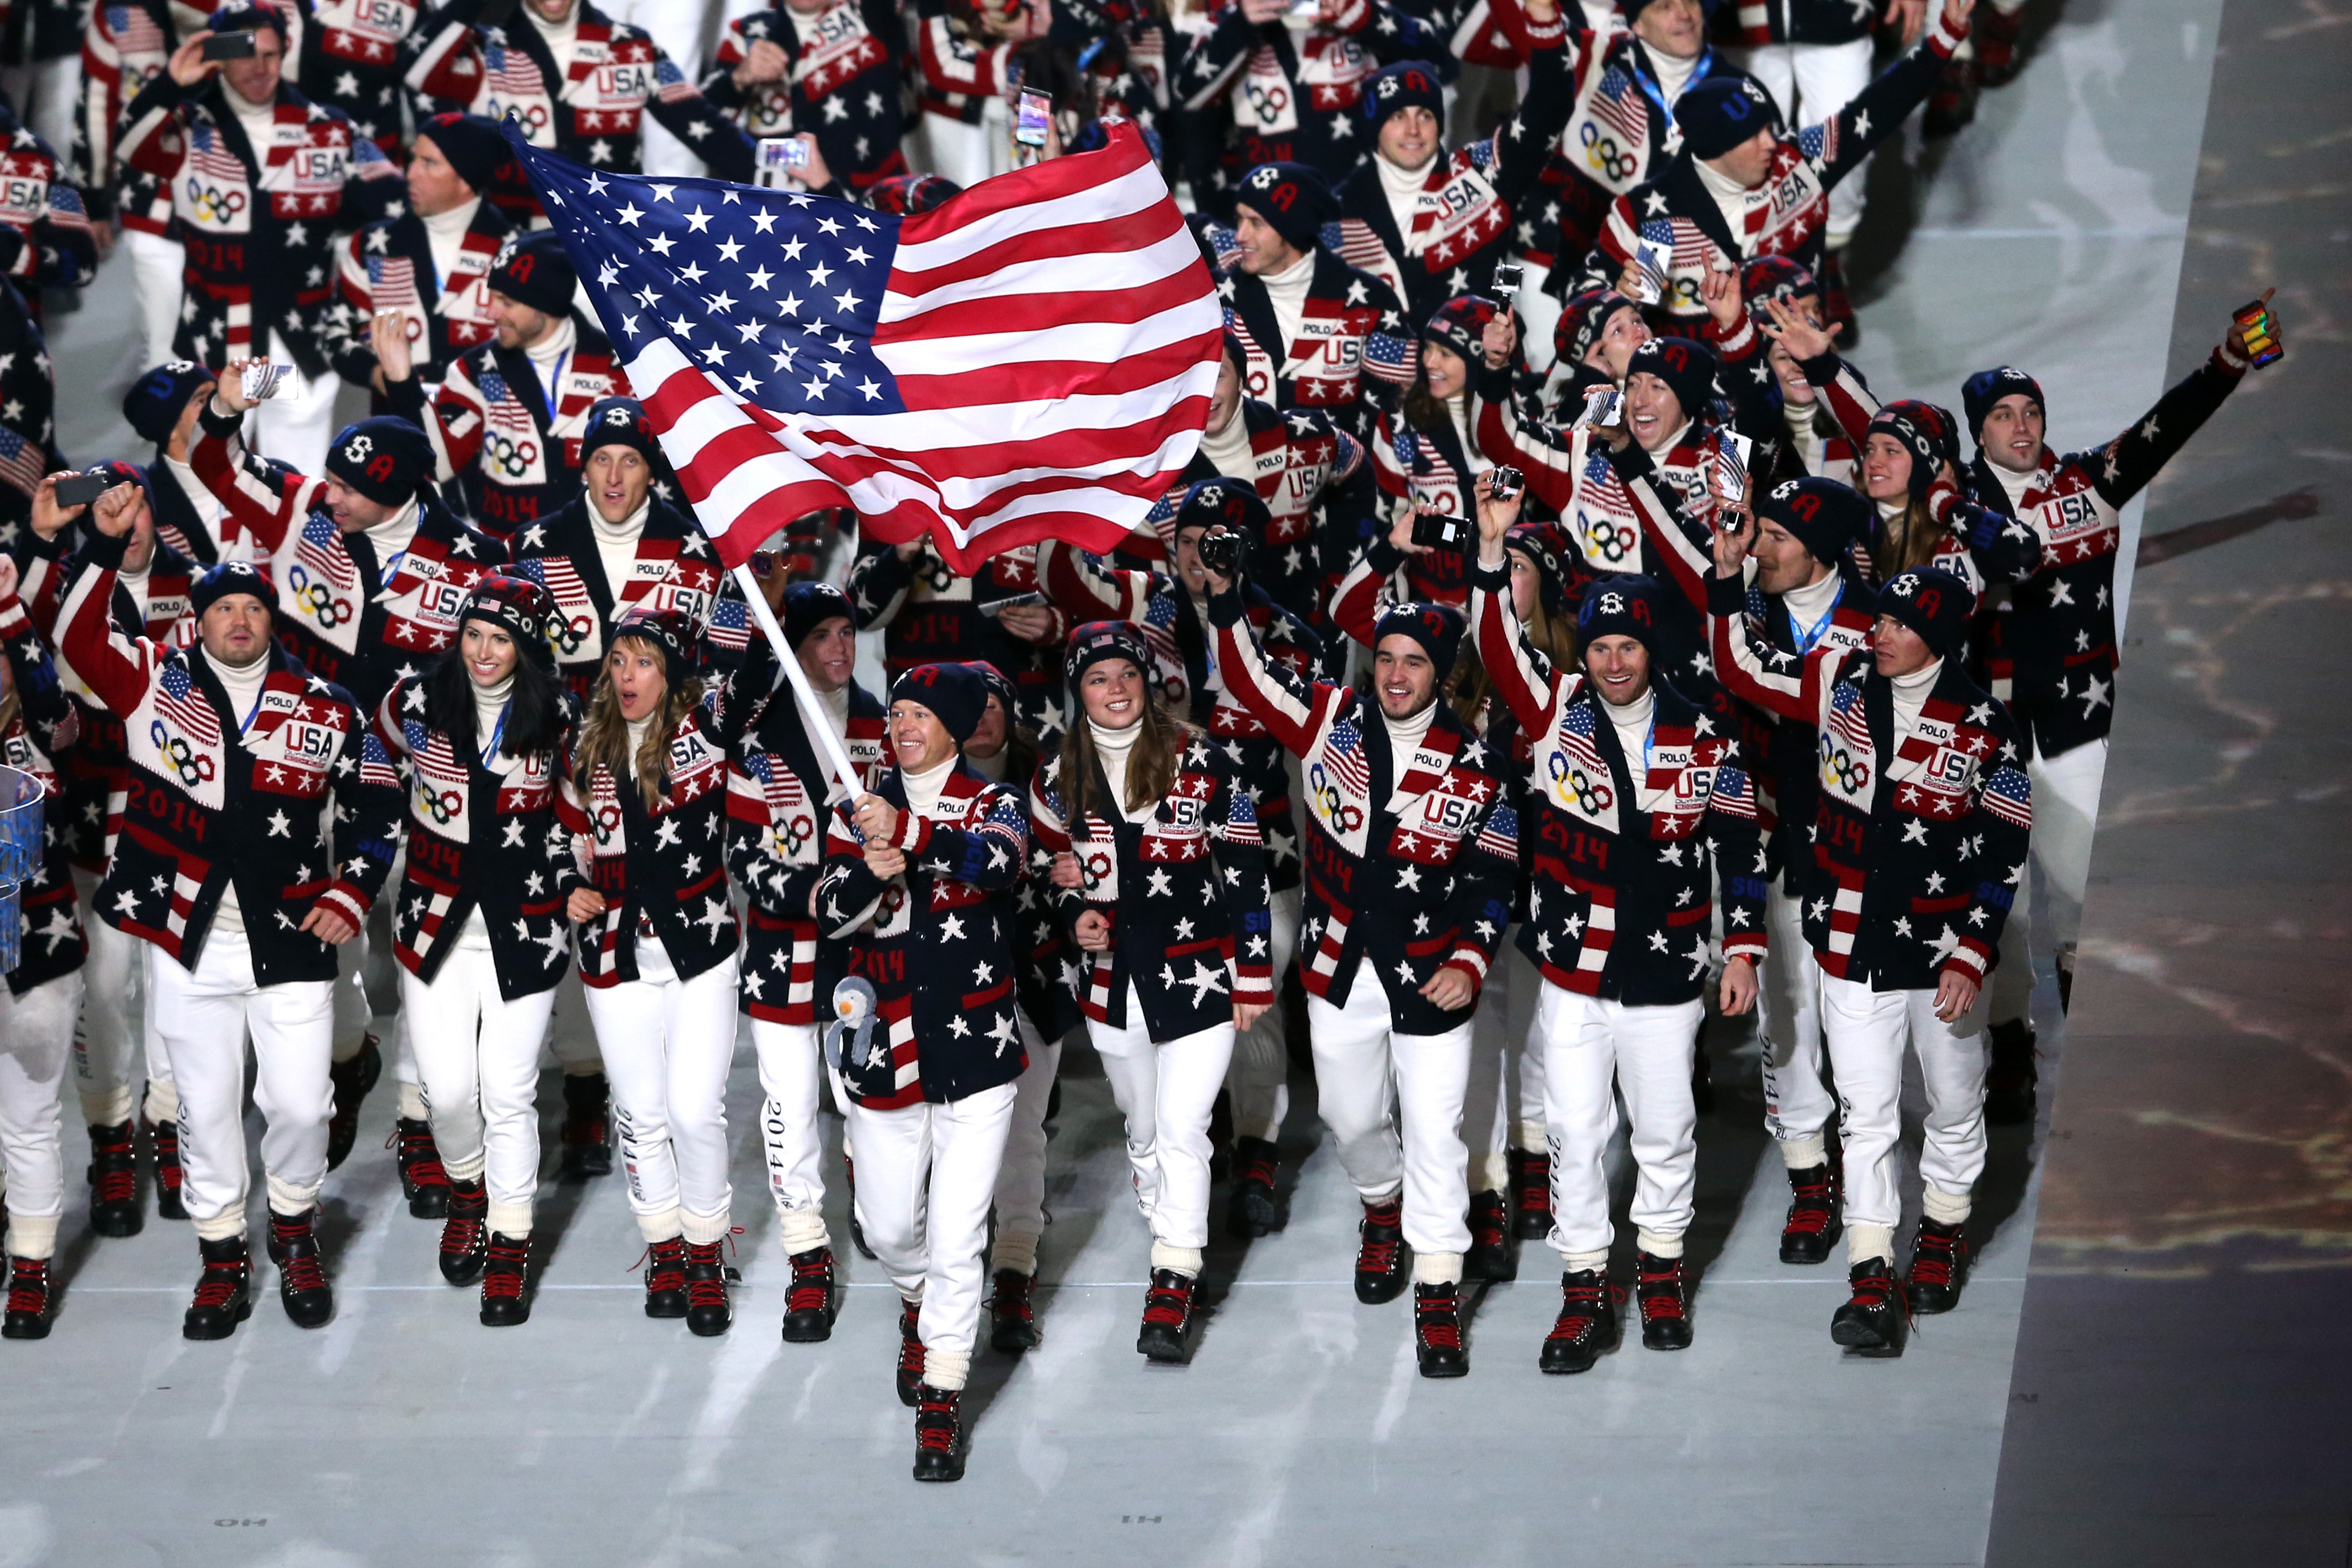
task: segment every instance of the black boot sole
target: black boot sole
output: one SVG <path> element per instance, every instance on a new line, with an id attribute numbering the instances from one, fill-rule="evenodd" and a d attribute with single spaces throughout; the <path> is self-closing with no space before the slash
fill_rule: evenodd
<path id="1" fill-rule="evenodd" d="M 991 1328 L 991 1348 L 999 1354 L 1018 1355 L 1036 1346 L 1039 1342 L 1034 1324 L 999 1322 Z"/>
<path id="2" fill-rule="evenodd" d="M 499 1310 L 484 1306 L 478 1314 L 479 1322 L 486 1327 L 504 1327 L 520 1325 L 528 1321 L 530 1310 L 526 1302 L 509 1306 L 502 1304 Z"/>
<path id="3" fill-rule="evenodd" d="M 1475 1248 L 1464 1257 L 1464 1271 L 1465 1278 L 1497 1283 L 1516 1281 L 1518 1271 L 1518 1261 L 1515 1251 L 1506 1247 L 1493 1249 Z"/>
<path id="4" fill-rule="evenodd" d="M 1522 1240 L 1541 1240 L 1549 1236 L 1552 1228 L 1551 1217 L 1548 1212 L 1521 1210 L 1514 1219 L 1513 1233 L 1516 1238 Z"/>
<path id="5" fill-rule="evenodd" d="M 321 1309 L 298 1308 L 281 1295 L 281 1306 L 288 1319 L 294 1326 L 307 1330 L 320 1328 L 331 1322 L 335 1313 L 331 1296 Z M 305 1316 L 314 1311 L 316 1316 Z"/>
<path id="6" fill-rule="evenodd" d="M 645 1305 L 645 1315 L 651 1319 L 670 1320 L 684 1319 L 688 1314 L 688 1307 L 683 1291 L 674 1292 L 664 1292 L 659 1296 L 648 1296 Z"/>
<path id="7" fill-rule="evenodd" d="M 1901 1356 L 1905 1347 L 1901 1336 L 1891 1338 L 1858 1318 L 1842 1321 L 1833 1321 L 1832 1331 L 1832 1342 L 1861 1357 L 1874 1359 L 1892 1359 Z"/>
<path id="8" fill-rule="evenodd" d="M 731 1310 L 724 1316 L 698 1318 L 689 1313 L 688 1322 L 689 1331 L 698 1337 L 718 1337 L 726 1334 L 731 1327 Z"/>
<path id="9" fill-rule="evenodd" d="M 903 1381 L 898 1384 L 898 1391 L 900 1403 L 906 1407 L 910 1408 L 918 1407 L 920 1402 L 919 1397 L 915 1385 L 907 1384 Z"/>
<path id="10" fill-rule="evenodd" d="M 1257 1183 L 1251 1183 L 1230 1194 L 1225 1227 L 1228 1236 L 1237 1239 L 1252 1239 L 1271 1234 L 1280 1228 L 1281 1217 L 1277 1203 L 1272 1192 Z"/>
<path id="11" fill-rule="evenodd" d="M 126 1238 L 139 1234 L 143 1227 L 143 1212 L 134 1203 L 131 1205 L 116 1206 L 111 1205 L 103 1209 L 93 1206 L 90 1216 L 90 1229 L 100 1236 L 110 1238 Z"/>
<path id="12" fill-rule="evenodd" d="M 486 1257 L 469 1256 L 454 1268 L 446 1257 L 440 1262 L 440 1272 L 446 1282 L 453 1286 L 470 1286 L 478 1282 L 486 1265 Z"/>
<path id="13" fill-rule="evenodd" d="M 200 1342 L 221 1341 L 231 1337 L 236 1326 L 246 1321 L 252 1314 L 252 1303 L 249 1299 L 239 1303 L 225 1322 L 210 1316 L 204 1320 L 193 1320 L 184 1316 L 183 1339 Z"/>
<path id="14" fill-rule="evenodd" d="M 1360 1304 L 1381 1305 L 1395 1300 L 1403 1291 L 1408 1280 L 1401 1270 L 1397 1275 L 1369 1281 L 1360 1275 L 1355 1281 L 1355 1293 Z"/>
<path id="15" fill-rule="evenodd" d="M 0 1339 L 27 1341 L 46 1339 L 50 1331 L 51 1319 L 46 1315 L 37 1317 L 30 1314 L 10 1314 L 4 1323 L 0 1323 Z"/>
<path id="16" fill-rule="evenodd" d="M 173 1221 L 185 1221 L 188 1217 L 184 1203 L 175 1189 L 159 1186 L 157 1192 L 157 1217 Z"/>
<path id="17" fill-rule="evenodd" d="M 1917 1316 L 1941 1315 L 1954 1310 L 1958 1306 L 1961 1292 L 1958 1288 L 1945 1291 L 1913 1287 L 1908 1292 L 1912 1310 Z"/>
<path id="18" fill-rule="evenodd" d="M 961 1451 L 947 1455 L 927 1454 L 919 1455 L 912 1470 L 913 1479 L 919 1482 L 956 1482 L 963 1479 L 966 1465 Z"/>
<path id="19" fill-rule="evenodd" d="M 1151 1325 L 1144 1328 L 1139 1334 L 1136 1348 L 1139 1353 L 1155 1364 L 1182 1364 L 1187 1358 L 1183 1333 L 1162 1325 Z"/>
<path id="20" fill-rule="evenodd" d="M 413 1217 L 423 1219 L 444 1219 L 447 1218 L 449 1197 L 446 1189 L 425 1188 L 417 1190 L 407 1197 L 408 1209 Z"/>
<path id="21" fill-rule="evenodd" d="M 836 1313 L 832 1310 L 821 1314 L 786 1314 L 782 1321 L 782 1342 L 789 1343 L 811 1343 L 826 1342 L 831 1336 Z"/>
<path id="22" fill-rule="evenodd" d="M 1419 1354 L 1418 1373 L 1421 1377 L 1433 1380 L 1465 1377 L 1470 1370 L 1466 1355 L 1457 1352 L 1434 1353 L 1423 1352 Z"/>
<path id="23" fill-rule="evenodd" d="M 1540 1371 L 1546 1374 L 1563 1375 L 1580 1373 L 1591 1370 L 1604 1351 L 1601 1346 L 1563 1354 L 1557 1354 L 1547 1345 L 1539 1360 Z"/>
<path id="24" fill-rule="evenodd" d="M 1645 1325 L 1643 1341 L 1644 1348 L 1655 1351 L 1673 1352 L 1689 1348 L 1692 1342 L 1692 1334 L 1688 1323 L 1680 1324 L 1676 1332 L 1654 1336 L 1652 1330 Z"/>

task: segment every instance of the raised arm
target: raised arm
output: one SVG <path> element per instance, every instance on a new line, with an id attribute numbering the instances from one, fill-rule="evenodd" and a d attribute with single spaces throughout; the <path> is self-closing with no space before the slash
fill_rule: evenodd
<path id="1" fill-rule="evenodd" d="M 321 494 L 322 481 L 315 478 L 278 473 L 247 450 L 241 427 L 246 409 L 240 382 L 243 362 L 234 362 L 223 370 L 220 383 L 202 411 L 189 457 L 191 468 L 223 507 L 235 526 L 255 535 L 266 552 L 274 554 L 306 517 Z"/>
<path id="2" fill-rule="evenodd" d="M 1340 688 L 1309 679 L 1265 658 L 1245 612 L 1238 584 L 1212 575 L 1209 606 L 1219 666 L 1234 696 L 1286 750 L 1302 758 L 1314 742 L 1326 712 L 1341 698 Z"/>
<path id="3" fill-rule="evenodd" d="M 1751 519 L 1736 532 L 1717 536 L 1715 570 L 1706 580 L 1706 612 L 1716 675 L 1727 689 L 1738 697 L 1784 718 L 1817 725 L 1825 710 L 1827 693 L 1847 654 L 1825 642 L 1802 658 L 1779 648 L 1755 635 L 1746 615 L 1746 586 L 1739 563 L 1756 529 Z"/>
<path id="4" fill-rule="evenodd" d="M 111 600 L 129 539 L 131 508 L 137 489 L 127 482 L 103 494 L 93 506 L 94 536 L 81 552 L 81 569 L 68 589 L 60 616 L 60 647 L 69 666 L 109 711 L 120 717 L 128 717 L 145 700 L 157 668 L 171 651 L 161 642 L 122 635 L 112 621 Z"/>
<path id="5" fill-rule="evenodd" d="M 2251 363 L 2235 331 L 2228 331 L 2207 361 L 2166 392 L 2147 416 L 2116 436 L 2100 454 L 2083 458 L 2102 497 L 2118 510 L 2137 495 L 2239 385 Z"/>
<path id="6" fill-rule="evenodd" d="M 1494 494 L 1490 471 L 1476 482 L 1480 542 L 1471 574 L 1471 624 L 1475 647 L 1503 703 L 1524 731 L 1533 737 L 1544 733 L 1558 693 L 1558 681 L 1580 682 L 1575 672 L 1549 670 L 1528 647 L 1511 596 L 1507 554 L 1502 541 L 1519 515 L 1520 498 L 1498 499 Z"/>
<path id="7" fill-rule="evenodd" d="M 1926 100 L 1959 44 L 1968 37 L 1974 0 L 1946 0 L 1932 26 L 1919 42 L 1899 58 L 1832 117 L 1798 132 L 1799 145 L 1825 187 L 1832 187 L 1858 168 L 1879 143 L 1898 132 L 1910 112 Z"/>

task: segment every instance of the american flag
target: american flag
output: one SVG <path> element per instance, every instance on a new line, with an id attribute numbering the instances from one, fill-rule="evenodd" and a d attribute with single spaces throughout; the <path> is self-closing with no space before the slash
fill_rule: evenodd
<path id="1" fill-rule="evenodd" d="M 2029 829 L 2032 826 L 2029 775 L 2015 768 L 2004 765 L 1994 770 L 1985 782 L 1981 796 L 1982 805 L 1994 816 L 2016 827 Z"/>
<path id="2" fill-rule="evenodd" d="M 160 715 L 198 749 L 218 746 L 223 738 L 216 710 L 202 694 L 194 692 L 191 673 L 184 662 L 174 661 L 167 664 L 160 682 L 157 710 Z"/>
<path id="3" fill-rule="evenodd" d="M 0 425 L 0 478 L 29 496 L 37 491 L 41 480 L 47 471 L 47 452 L 39 445 L 28 440 L 20 433 Z"/>
<path id="4" fill-rule="evenodd" d="M 847 500 L 871 537 L 896 543 L 928 534 L 950 570 L 969 574 L 983 558 L 1052 537 L 1106 552 L 1138 524 L 1196 452 L 1215 379 L 1222 315 L 1200 255 L 1139 132 L 1115 124 L 1108 147 L 1003 174 L 929 213 L 902 219 L 821 196 L 705 179 L 656 180 L 593 172 L 527 144 L 512 123 L 506 132 L 572 258 L 690 502 L 730 567 L 793 518 Z"/>
<path id="5" fill-rule="evenodd" d="M 1361 730 L 1354 721 L 1343 721 L 1331 729 L 1328 742 L 1333 771 L 1338 774 L 1340 786 L 1348 796 L 1360 798 L 1370 794 L 1370 773 L 1362 748 Z"/>
<path id="6" fill-rule="evenodd" d="M 1612 66 L 1603 75 L 1591 107 L 1593 117 L 1625 139 L 1629 149 L 1648 147 L 1647 102 L 1640 95 L 1629 75 L 1621 67 Z"/>
<path id="7" fill-rule="evenodd" d="M 149 12 L 142 5 L 110 5 L 105 8 L 106 23 L 121 55 L 169 54 L 172 46 Z"/>

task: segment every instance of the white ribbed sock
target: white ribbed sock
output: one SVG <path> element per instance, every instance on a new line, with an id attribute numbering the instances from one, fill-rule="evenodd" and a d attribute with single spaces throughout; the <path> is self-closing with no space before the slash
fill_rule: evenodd
<path id="1" fill-rule="evenodd" d="M 266 1192 L 270 1211 L 275 1215 L 290 1217 L 302 1214 L 316 1206 L 320 1185 L 315 1183 L 304 1187 L 297 1187 L 284 1182 L 273 1173 L 266 1178 Z"/>
<path id="2" fill-rule="evenodd" d="M 7 1215 L 6 1252 L 9 1256 L 47 1260 L 54 1256 L 59 1216 L 55 1215 L 41 1216 L 21 1215 L 12 1212 Z"/>
<path id="3" fill-rule="evenodd" d="M 194 1232 L 201 1242 L 242 1238 L 247 1235 L 246 1216 L 242 1206 L 233 1206 L 220 1215 L 207 1218 L 199 1218 L 193 1221 Z"/>
<path id="4" fill-rule="evenodd" d="M 1965 1223 L 1972 1209 L 1972 1194 L 1949 1194 L 1931 1184 L 1927 1184 L 1923 1192 L 1923 1214 L 1926 1218 L 1948 1226 Z"/>
<path id="5" fill-rule="evenodd" d="M 1172 1270 L 1190 1278 L 1196 1277 L 1202 1266 L 1203 1258 L 1202 1249 L 1171 1246 L 1155 1240 L 1150 1250 L 1150 1267 L 1155 1271 L 1164 1269 Z"/>
<path id="6" fill-rule="evenodd" d="M 1459 1253 L 1424 1253 L 1417 1251 L 1414 1255 L 1413 1279 L 1416 1284 L 1440 1284 L 1459 1283 L 1463 1277 L 1463 1255 Z"/>
<path id="7" fill-rule="evenodd" d="M 1849 1222 L 1845 1230 L 1848 1268 L 1869 1260 L 1884 1260 L 1891 1265 L 1893 1261 L 1893 1227 L 1882 1225 L 1860 1224 Z"/>
<path id="8" fill-rule="evenodd" d="M 1036 1253 L 1040 1239 L 1038 1236 L 1024 1232 L 1000 1230 L 994 1241 L 992 1253 L 991 1272 L 1009 1270 L 1026 1276 L 1034 1276 L 1036 1271 Z"/>
<path id="9" fill-rule="evenodd" d="M 1469 1186 L 1472 1193 L 1507 1192 L 1510 1184 L 1510 1173 L 1507 1157 L 1502 1150 L 1496 1150 L 1479 1154 L 1473 1160 L 1469 1173 Z"/>
<path id="10" fill-rule="evenodd" d="M 135 1096 L 127 1085 L 106 1089 L 82 1092 L 79 1097 L 85 1126 L 114 1127 L 131 1120 L 135 1105 Z"/>
<path id="11" fill-rule="evenodd" d="M 1684 1233 L 1664 1233 L 1653 1231 L 1646 1227 L 1637 1227 L 1637 1247 L 1643 1252 L 1663 1259 L 1680 1258 L 1684 1253 Z"/>
<path id="12" fill-rule="evenodd" d="M 683 1223 L 682 1210 L 675 1207 L 655 1213 L 638 1213 L 635 1217 L 643 1238 L 649 1243 L 667 1240 L 680 1236 Z"/>
<path id="13" fill-rule="evenodd" d="M 1542 1121 L 1523 1121 L 1519 1123 L 1512 1146 L 1523 1153 L 1548 1157 L 1548 1130 Z"/>
<path id="14" fill-rule="evenodd" d="M 1599 1250 L 1562 1254 L 1564 1267 L 1567 1271 L 1574 1272 L 1605 1270 L 1609 1255 L 1606 1248 Z"/>
<path id="15" fill-rule="evenodd" d="M 779 1235 L 785 1256 L 790 1257 L 830 1245 L 829 1233 L 821 1211 L 816 1209 L 779 1209 Z"/>
<path id="16" fill-rule="evenodd" d="M 927 1346 L 925 1351 L 923 1382 L 935 1388 L 949 1391 L 959 1391 L 965 1387 L 971 1358 L 969 1352 L 953 1352 Z"/>
<path id="17" fill-rule="evenodd" d="M 1781 1141 L 1779 1145 L 1787 1170 L 1802 1170 L 1827 1164 L 1826 1135 L 1818 1133 L 1803 1138 Z"/>
<path id="18" fill-rule="evenodd" d="M 429 1110 L 420 1084 L 404 1082 L 399 1085 L 397 1114 L 400 1118 L 414 1121 L 429 1120 Z"/>
<path id="19" fill-rule="evenodd" d="M 533 1205 L 528 1202 L 518 1204 L 502 1203 L 493 1198 L 488 1205 L 487 1225 L 492 1234 L 504 1236 L 519 1240 L 530 1236 L 533 1219 Z"/>
<path id="20" fill-rule="evenodd" d="M 730 1232 L 730 1216 L 725 1211 L 714 1215 L 703 1215 L 681 1210 L 681 1231 L 685 1240 L 690 1244 L 706 1245 L 724 1240 Z"/>
<path id="21" fill-rule="evenodd" d="M 174 1080 L 169 1078 L 151 1078 L 147 1084 L 144 1096 L 144 1113 L 151 1122 L 176 1121 L 179 1114 L 179 1102 Z"/>

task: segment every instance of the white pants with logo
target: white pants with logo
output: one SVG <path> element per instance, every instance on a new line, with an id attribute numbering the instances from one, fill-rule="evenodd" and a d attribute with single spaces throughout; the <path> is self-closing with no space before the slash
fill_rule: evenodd
<path id="1" fill-rule="evenodd" d="M 1381 1202 L 1402 1192 L 1403 1236 L 1418 1256 L 1458 1256 L 1467 1250 L 1467 1153 L 1461 1131 L 1474 1026 L 1469 1021 L 1440 1035 L 1395 1034 L 1388 994 L 1369 960 L 1360 963 L 1344 1006 L 1310 994 L 1307 1005 L 1321 1117 L 1332 1131 L 1342 1165 L 1362 1201 Z"/>
<path id="2" fill-rule="evenodd" d="M 771 1192 L 779 1210 L 779 1237 L 787 1257 L 831 1245 L 824 1216 L 823 1137 L 820 1118 L 823 1082 L 826 1074 L 818 1024 L 790 1024 L 753 1018 L 749 1021 L 763 1093 L 761 1127 Z M 835 1082 L 835 1103 L 846 1103 L 846 1096 Z"/>
<path id="3" fill-rule="evenodd" d="M 485 936 L 477 946 L 462 937 L 428 984 L 402 968 L 400 984 L 404 1019 L 436 1141 L 446 1173 L 453 1181 L 484 1180 L 489 1203 L 488 1227 L 492 1232 L 520 1238 L 530 1234 L 541 1154 L 536 1103 L 539 1049 L 553 1004 L 552 987 L 509 1001 L 501 998 L 493 952 Z"/>
<path id="4" fill-rule="evenodd" d="M 1535 1013 L 1544 982 L 1538 970 L 1514 944 L 1507 944 L 1483 986 L 1475 1015 L 1464 1121 L 1469 1153 L 1468 1186 L 1473 1193 L 1507 1191 L 1509 1185 L 1508 1148 L 1538 1152 L 1548 1148 L 1542 1049 L 1532 1038 Z"/>
<path id="5" fill-rule="evenodd" d="M 738 954 L 731 955 L 690 980 L 679 980 L 658 938 L 640 937 L 635 943 L 638 979 L 584 990 L 602 1054 L 634 1212 L 648 1243 L 681 1235 L 690 1243 L 714 1243 L 729 1235 L 731 1202 L 724 1096 L 735 1043 Z"/>
<path id="6" fill-rule="evenodd" d="M 72 1050 L 75 1081 L 86 1125 L 118 1126 L 142 1110 L 151 1121 L 173 1121 L 178 1106 L 161 1041 L 145 1004 L 146 952 L 152 944 L 118 930 L 99 917 L 96 901 L 99 876 L 77 868 L 74 876 L 82 908 L 89 949 L 82 973 L 81 1015 L 74 1035 Z"/>
<path id="7" fill-rule="evenodd" d="M 1691 1079 L 1696 1037 L 1706 1014 L 1703 999 L 1676 1005 L 1633 1005 L 1579 994 L 1547 981 L 1538 1005 L 1535 1027 L 1544 1051 L 1547 1116 L 1552 1137 L 1551 1181 L 1555 1224 L 1549 1242 L 1564 1258 L 1589 1268 L 1604 1259 L 1612 1239 L 1605 1157 L 1617 1126 L 1616 1094 L 1624 1097 L 1637 1179 L 1629 1217 L 1639 1231 L 1643 1248 L 1660 1256 L 1677 1257 L 1695 1207 L 1696 1115 Z"/>
<path id="8" fill-rule="evenodd" d="M 1803 1144 L 1805 1166 L 1819 1163 L 1810 1156 L 1813 1142 L 1823 1138 L 1834 1106 L 1822 1075 L 1821 969 L 1802 932 L 1801 899 L 1788 892 L 1778 879 L 1768 889 L 1766 914 L 1769 947 L 1759 975 L 1758 1016 L 1760 1068 L 1768 1132 L 1784 1147 Z"/>
<path id="9" fill-rule="evenodd" d="M 920 1302 L 919 1334 L 926 1349 L 926 1381 L 940 1388 L 962 1388 L 976 1337 L 984 1276 L 985 1224 L 1020 1087 L 1016 1079 L 954 1101 L 874 1110 L 851 1101 L 846 1111 L 847 1131 L 858 1174 L 856 1207 L 865 1237 L 903 1300 Z"/>
<path id="10" fill-rule="evenodd" d="M 1229 1093 L 1234 1137 L 1276 1142 L 1288 1108 L 1287 1086 L 1288 1058 L 1280 987 L 1296 954 L 1303 902 L 1303 886 L 1271 894 L 1271 950 L 1277 1002 L 1234 1042 L 1225 1082 Z"/>
<path id="11" fill-rule="evenodd" d="M 247 1159 L 244 1127 L 245 1041 L 249 1033 L 257 1071 L 252 1096 L 266 1122 L 260 1147 L 270 1209 L 292 1216 L 312 1207 L 324 1177 L 332 1094 L 330 1078 L 334 981 L 321 980 L 257 985 L 246 932 L 215 925 L 206 935 L 194 973 L 151 943 L 146 953 L 147 1000 L 178 1090 L 184 1203 L 200 1239 L 227 1239 L 247 1234 Z"/>
<path id="12" fill-rule="evenodd" d="M 53 1255 L 57 1225 L 63 1209 L 64 1171 L 61 1149 L 61 1099 L 76 1016 L 84 991 L 84 975 L 79 971 L 40 984 L 18 997 L 0 982 L 0 1170 L 5 1170 L 9 1254 L 45 1258 Z"/>
<path id="13" fill-rule="evenodd" d="M 2032 983 L 2032 929 L 2028 907 L 2037 890 L 2042 900 L 2051 944 L 2068 968 L 2079 936 L 2109 742 L 2103 738 L 2049 758 L 2037 753 L 2029 763 L 2033 813 L 2029 874 L 2021 879 L 2000 942 L 2000 961 L 1990 980 L 1992 1021 L 2004 1022 L 2026 1017 Z"/>
<path id="14" fill-rule="evenodd" d="M 1799 43 L 1770 44 L 1742 51 L 1744 66 L 1774 98 L 1788 126 L 1814 125 L 1833 116 L 1867 88 L 1873 77 L 1874 44 L 1869 37 L 1837 44 Z M 1830 195 L 1825 244 L 1832 250 L 1843 248 L 1858 226 L 1864 208 L 1868 160 L 1849 171 Z"/>
<path id="15" fill-rule="evenodd" d="M 1034 1275 L 1037 1248 L 1046 1220 L 1044 1200 L 1048 1141 L 1045 1124 L 1063 1050 L 1062 1040 L 1045 1041 L 1025 1013 L 1016 1012 L 1018 1029 L 1029 1064 L 1016 1082 L 1017 1094 L 993 1194 L 996 1230 L 990 1266 Z"/>
<path id="16" fill-rule="evenodd" d="M 1120 1028 L 1089 1019 L 1087 1026 L 1124 1121 L 1136 1198 L 1155 1241 L 1153 1265 L 1198 1273 L 1198 1253 L 1207 1244 L 1210 1169 L 1209 1118 L 1234 1048 L 1234 1031 L 1229 1022 L 1158 1044 L 1150 1037 L 1139 997 L 1131 984 L 1127 1001 L 1129 1025 Z M 1166 1258 L 1163 1248 L 1190 1253 L 1189 1258 Z"/>
<path id="17" fill-rule="evenodd" d="M 1920 1168 L 1931 1209 L 1941 1206 L 1947 1218 L 1965 1217 L 1972 1189 L 1984 1166 L 1987 1145 L 1982 1103 L 1987 1052 L 1984 997 L 1957 1022 L 1948 1024 L 1935 1016 L 1933 989 L 1874 992 L 1865 984 L 1824 974 L 1821 981 L 1822 1018 L 1841 1106 L 1844 1188 L 1843 1210 L 1851 1263 L 1892 1255 L 1892 1235 L 1900 1219 L 1897 1149 L 1900 1134 L 1900 1102 L 1906 1041 L 1919 1061 L 1927 1100 Z"/>

